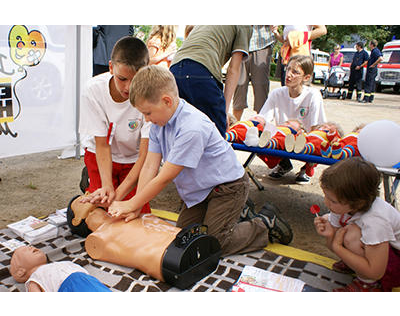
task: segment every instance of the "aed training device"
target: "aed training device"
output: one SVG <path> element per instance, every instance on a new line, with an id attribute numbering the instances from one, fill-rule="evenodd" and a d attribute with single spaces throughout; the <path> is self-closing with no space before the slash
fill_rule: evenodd
<path id="1" fill-rule="evenodd" d="M 111 217 L 105 210 L 90 203 L 81 203 L 80 201 L 84 196 L 72 198 L 68 206 L 67 221 L 72 233 L 85 237 L 85 250 L 92 259 L 114 263 L 120 265 L 137 269 L 155 278 L 168 283 L 183 290 L 212 272 L 216 269 L 222 251 L 218 240 L 213 236 L 207 235 L 207 226 L 196 224 L 190 225 L 182 229 L 171 224 L 151 214 L 141 214 L 136 218 L 128 222 L 123 219 Z"/>
<path id="2" fill-rule="evenodd" d="M 175 239 L 167 248 L 164 254 L 162 262 L 162 273 L 166 282 L 181 289 L 184 289 L 203 278 L 212 272 L 217 268 L 221 252 L 221 248 L 217 239 L 213 236 L 207 235 L 207 226 L 196 224 L 185 227 L 177 234 Z"/>

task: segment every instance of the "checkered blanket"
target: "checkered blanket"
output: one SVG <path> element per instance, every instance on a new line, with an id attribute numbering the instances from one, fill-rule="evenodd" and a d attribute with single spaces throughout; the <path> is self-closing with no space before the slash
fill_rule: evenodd
<path id="1" fill-rule="evenodd" d="M 222 292 L 229 291 L 232 286 L 238 279 L 245 265 L 253 266 L 273 272 L 302 280 L 307 284 L 306 289 L 328 291 L 334 288 L 344 286 L 352 280 L 352 276 L 337 273 L 319 265 L 279 255 L 266 250 L 262 250 L 242 255 L 233 255 L 220 259 L 219 265 L 215 271 L 184 291 L 205 292 L 203 291 Z M 110 263 L 91 259 L 85 250 L 83 238 L 71 234 L 68 227 L 64 225 L 59 227 L 58 237 L 35 245 L 46 253 L 50 262 L 68 260 L 83 266 L 90 274 L 96 277 L 113 291 L 117 292 L 121 291 L 168 292 L 176 292 L 181 290 L 151 277 L 138 270 Z M 12 251 L 3 244 L 8 244 L 15 239 L 27 245 L 27 243 L 8 229 L 1 229 L 0 234 L 0 292 L 25 292 L 24 284 L 15 282 L 8 270 L 12 253 Z"/>

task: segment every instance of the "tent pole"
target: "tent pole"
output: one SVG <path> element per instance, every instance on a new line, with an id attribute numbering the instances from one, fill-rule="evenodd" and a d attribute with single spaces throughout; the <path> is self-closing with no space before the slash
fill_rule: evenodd
<path id="1" fill-rule="evenodd" d="M 81 79 L 80 81 L 81 55 L 81 25 L 77 25 L 76 30 L 77 30 L 76 37 L 76 45 L 77 49 L 76 56 L 76 122 L 75 130 L 76 134 L 76 143 L 75 150 L 76 148 L 75 157 L 76 159 L 80 159 L 80 141 L 79 128 L 80 106 L 80 85 Z"/>

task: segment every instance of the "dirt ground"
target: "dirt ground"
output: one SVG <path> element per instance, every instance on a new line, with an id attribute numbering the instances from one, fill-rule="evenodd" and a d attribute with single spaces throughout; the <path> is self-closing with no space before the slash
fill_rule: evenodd
<path id="1" fill-rule="evenodd" d="M 79 160 L 74 158 L 58 159 L 61 151 L 51 151 L 36 154 L 0 159 L 0 228 L 4 228 L 8 224 L 24 218 L 30 215 L 37 216 L 45 216 L 57 209 L 65 208 L 72 197 L 81 193 L 79 187 L 81 171 L 84 165 L 83 158 Z M 294 168 L 283 180 L 275 181 L 268 179 L 269 170 L 257 157 L 251 165 L 251 169 L 266 189 L 260 192 L 255 185 L 251 182 L 250 196 L 256 204 L 257 212 L 265 201 L 271 202 L 281 210 L 281 216 L 289 222 L 294 232 L 294 239 L 291 246 L 333 258 L 336 257 L 326 249 L 323 239 L 316 234 L 313 225 L 313 215 L 308 211 L 311 204 L 319 204 L 323 212 L 326 211 L 321 190 L 318 183 L 318 179 L 322 171 L 326 166 L 321 165 L 316 168 L 316 173 L 309 184 L 303 185 L 298 185 L 294 182 L 295 174 L 303 164 L 293 160 Z M 382 93 L 377 93 L 373 104 L 361 104 L 353 100 L 340 100 L 329 98 L 324 101 L 328 120 L 340 123 L 345 133 L 350 132 L 356 125 L 382 119 L 392 120 L 400 124 L 400 95 L 386 90 Z M 180 200 L 174 185 L 170 184 L 158 197 L 151 202 L 151 207 L 164 210 L 175 211 L 179 208 Z M 243 163 L 249 154 L 242 152 L 237 152 L 238 159 Z M 247 118 L 256 113 L 251 108 L 245 110 L 243 118 Z M 281 86 L 276 82 L 271 82 L 271 90 Z M 249 93 L 249 104 L 252 104 L 252 90 L 250 86 Z M 397 199 L 400 200 L 400 192 L 397 192 Z"/>

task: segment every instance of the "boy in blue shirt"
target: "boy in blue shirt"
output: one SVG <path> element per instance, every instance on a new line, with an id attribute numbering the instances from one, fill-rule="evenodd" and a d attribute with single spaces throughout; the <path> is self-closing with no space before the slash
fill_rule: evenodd
<path id="1" fill-rule="evenodd" d="M 273 237 L 284 243 L 289 243 L 292 237 L 287 235 L 282 231 L 289 227 L 270 210 L 262 210 L 256 217 L 246 221 L 238 222 L 249 191 L 249 182 L 248 177 L 229 143 L 224 140 L 211 120 L 203 113 L 179 97 L 178 90 L 174 77 L 170 71 L 161 67 L 152 65 L 138 71 L 130 87 L 130 101 L 145 117 L 146 121 L 152 122 L 149 138 L 149 150 L 139 178 L 137 194 L 128 201 L 115 201 L 109 207 L 108 212 L 113 216 L 123 216 L 127 222 L 139 216 L 141 207 L 159 194 L 168 183 L 174 181 L 178 192 L 185 203 L 177 222 L 177 227 L 184 227 L 191 224 L 200 223 L 208 226 L 208 233 L 216 237 L 220 242 L 223 255 L 253 251 L 261 249 L 267 245 L 269 237 Z M 160 170 L 161 159 L 164 163 Z"/>

